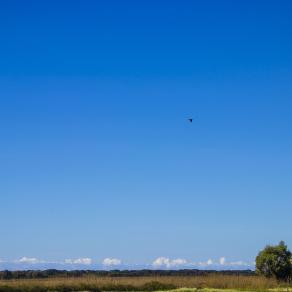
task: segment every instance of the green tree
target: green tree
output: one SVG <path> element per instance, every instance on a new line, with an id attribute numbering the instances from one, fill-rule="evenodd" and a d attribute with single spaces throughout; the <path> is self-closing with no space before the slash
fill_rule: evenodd
<path id="1" fill-rule="evenodd" d="M 292 255 L 283 241 L 282 241 L 277 245 L 273 246 L 269 245 L 265 247 L 262 251 L 261 250 L 256 258 L 256 272 L 267 277 L 274 277 L 279 280 L 287 281 L 291 280 L 292 272 Z"/>

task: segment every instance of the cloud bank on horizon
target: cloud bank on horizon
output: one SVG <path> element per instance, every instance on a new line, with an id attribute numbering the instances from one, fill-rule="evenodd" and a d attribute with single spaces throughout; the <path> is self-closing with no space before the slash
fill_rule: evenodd
<path id="1" fill-rule="evenodd" d="M 60 261 L 49 261 L 38 259 L 34 257 L 26 257 L 24 256 L 19 259 L 11 261 L 0 260 L 0 270 L 23 270 L 30 269 L 34 270 L 39 269 L 64 269 L 68 270 L 79 269 L 94 269 L 98 270 L 127 269 L 200 269 L 209 269 L 224 270 L 233 269 L 237 270 L 254 269 L 255 264 L 242 261 L 227 261 L 225 257 L 221 257 L 216 261 L 211 259 L 201 262 L 195 262 L 182 258 L 157 257 L 152 263 L 136 264 L 129 264 L 117 258 L 113 258 L 109 257 L 105 258 L 100 262 L 88 257 L 83 258 L 67 259 Z"/>

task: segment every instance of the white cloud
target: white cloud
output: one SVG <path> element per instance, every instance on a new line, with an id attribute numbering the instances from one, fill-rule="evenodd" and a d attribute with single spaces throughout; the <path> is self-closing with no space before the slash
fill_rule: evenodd
<path id="1" fill-rule="evenodd" d="M 225 257 L 221 257 L 219 260 L 219 264 L 222 265 L 224 265 L 226 262 L 226 258 Z"/>
<path id="2" fill-rule="evenodd" d="M 179 258 L 177 259 L 172 260 L 171 264 L 175 266 L 180 265 L 184 265 L 188 262 L 184 259 Z"/>
<path id="3" fill-rule="evenodd" d="M 184 259 L 179 258 L 171 260 L 171 259 L 163 257 L 158 257 L 160 258 L 155 259 L 152 264 L 155 267 L 161 267 L 165 266 L 167 268 L 179 266 L 188 264 L 186 263 L 188 262 Z"/>
<path id="4" fill-rule="evenodd" d="M 252 267 L 253 265 L 253 264 L 242 261 L 240 261 L 228 262 L 225 257 L 220 257 L 218 262 L 216 262 L 211 259 L 209 259 L 205 262 L 192 263 L 191 265 L 201 267 L 205 267 L 212 268 L 210 267 L 218 268 L 218 266 L 224 266 L 224 268 L 229 268 L 244 267 L 244 266 L 248 267 Z"/>
<path id="5" fill-rule="evenodd" d="M 67 264 L 76 264 L 87 265 L 91 265 L 92 263 L 92 259 L 90 258 L 80 258 L 76 259 L 66 259 L 65 262 Z"/>
<path id="6" fill-rule="evenodd" d="M 230 262 L 229 265 L 232 266 L 252 266 L 255 264 L 251 263 L 247 263 L 242 261 L 236 261 L 234 262 Z"/>
<path id="7" fill-rule="evenodd" d="M 41 261 L 36 258 L 33 258 L 23 257 L 21 258 L 15 262 L 27 264 L 35 264 L 42 263 L 42 261 Z"/>
<path id="8" fill-rule="evenodd" d="M 227 261 L 225 257 L 221 256 L 217 261 L 210 259 L 200 262 L 194 262 L 181 258 L 177 258 L 159 257 L 154 260 L 151 264 L 152 268 L 157 269 L 165 269 L 188 268 L 211 269 L 225 270 L 228 269 L 254 269 L 255 263 L 253 262 L 248 262 L 240 260 L 236 261 Z M 76 265 L 80 265 L 89 266 L 93 264 L 93 260 L 90 258 L 82 258 L 68 259 L 60 261 L 46 261 L 33 257 L 25 257 L 25 256 L 13 261 L 0 260 L 0 268 L 6 265 L 11 265 L 12 269 L 21 269 L 24 267 L 28 267 L 32 269 L 43 269 L 44 267 L 53 268 L 51 267 L 61 268 L 65 267 L 69 269 L 76 268 Z M 105 269 L 113 267 L 117 267 L 121 265 L 130 269 L 132 268 L 136 268 L 137 265 L 125 266 L 120 259 L 116 258 L 112 258 L 108 257 L 110 258 L 105 258 L 102 262 L 102 264 Z M 138 265 L 139 267 L 146 268 L 150 268 L 149 264 L 144 263 Z"/>
<path id="9" fill-rule="evenodd" d="M 214 263 L 212 259 L 209 259 L 205 262 L 199 262 L 198 264 L 194 263 L 192 264 L 195 265 L 196 267 L 196 265 L 200 267 L 203 267 L 210 266 L 214 265 Z"/>
<path id="10" fill-rule="evenodd" d="M 213 263 L 212 259 L 208 259 L 207 264 L 208 265 L 212 265 Z"/>
<path id="11" fill-rule="evenodd" d="M 102 263 L 105 266 L 116 266 L 121 264 L 123 262 L 119 259 L 115 258 L 105 258 Z"/>

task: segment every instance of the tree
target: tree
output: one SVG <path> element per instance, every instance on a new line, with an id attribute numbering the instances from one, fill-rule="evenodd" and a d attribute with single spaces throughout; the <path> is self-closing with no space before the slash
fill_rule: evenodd
<path id="1" fill-rule="evenodd" d="M 269 245 L 265 247 L 262 251 L 261 250 L 256 258 L 256 272 L 267 277 L 274 277 L 279 280 L 287 281 L 291 279 L 292 273 L 292 255 L 283 241 L 282 241 L 277 245 L 273 246 Z"/>

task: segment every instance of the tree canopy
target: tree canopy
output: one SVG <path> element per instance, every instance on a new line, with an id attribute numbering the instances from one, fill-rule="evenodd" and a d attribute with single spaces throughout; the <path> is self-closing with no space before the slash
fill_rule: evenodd
<path id="1" fill-rule="evenodd" d="M 286 281 L 291 279 L 292 271 L 292 255 L 283 241 L 282 241 L 277 245 L 273 245 L 275 246 L 270 245 L 266 246 L 263 250 L 259 252 L 258 256 L 256 258 L 256 272 L 267 277 L 274 277 L 279 280 L 284 280 Z"/>

